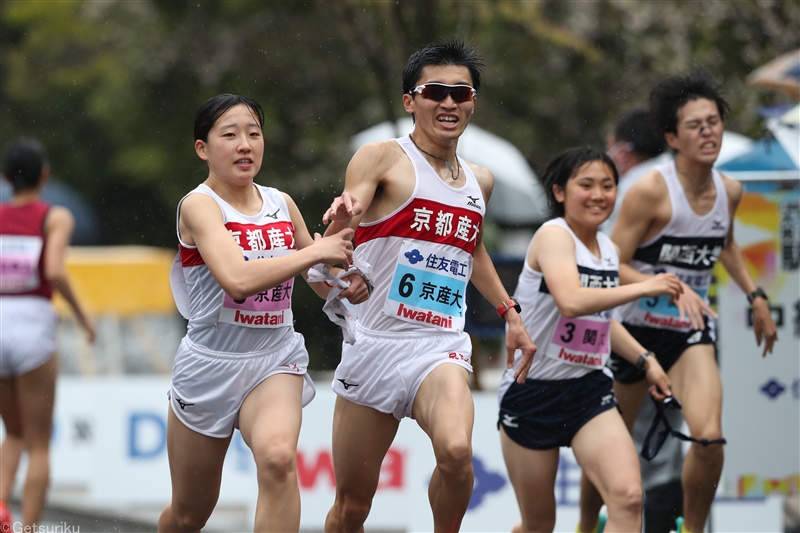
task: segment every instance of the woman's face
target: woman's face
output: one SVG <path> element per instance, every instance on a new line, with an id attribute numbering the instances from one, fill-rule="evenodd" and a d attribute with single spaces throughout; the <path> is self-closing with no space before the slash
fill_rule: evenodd
<path id="1" fill-rule="evenodd" d="M 595 160 L 584 164 L 569 178 L 564 189 L 555 185 L 553 191 L 557 201 L 563 204 L 565 213 L 564 218 L 587 226 L 597 227 L 609 217 L 613 210 L 616 198 L 617 190 L 613 175 L 613 170 L 601 160 Z"/>
<path id="2" fill-rule="evenodd" d="M 241 104 L 231 108 L 221 115 L 209 132 L 207 141 L 197 140 L 195 146 L 198 156 L 207 162 L 209 167 L 209 176 L 234 184 L 251 182 L 260 169 L 263 160 L 264 144 L 261 128 L 255 115 L 248 106 Z"/>

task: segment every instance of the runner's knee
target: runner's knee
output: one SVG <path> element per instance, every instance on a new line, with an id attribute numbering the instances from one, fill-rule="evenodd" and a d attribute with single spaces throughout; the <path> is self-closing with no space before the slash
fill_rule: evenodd
<path id="1" fill-rule="evenodd" d="M 639 483 L 629 483 L 610 488 L 608 499 L 604 501 L 609 508 L 611 514 L 615 511 L 630 514 L 640 514 L 642 509 L 643 494 L 641 484 Z"/>
<path id="2" fill-rule="evenodd" d="M 257 468 L 259 481 L 270 484 L 284 482 L 290 479 L 294 478 L 296 470 L 296 447 L 289 442 L 276 439 L 277 442 L 265 443 L 261 445 L 253 447 L 253 453 Z"/>
<path id="3" fill-rule="evenodd" d="M 722 438 L 722 430 L 720 422 L 718 419 L 710 419 L 701 424 L 694 424 L 695 427 L 690 427 L 691 435 L 693 438 L 700 439 L 706 439 L 710 441 L 717 439 Z"/>
<path id="4" fill-rule="evenodd" d="M 435 451 L 437 462 L 437 466 L 442 473 L 446 475 L 463 475 L 471 471 L 472 463 L 472 449 L 471 444 L 465 436 L 464 438 L 448 438 L 446 442 L 442 443 Z"/>
<path id="5" fill-rule="evenodd" d="M 177 531 L 199 531 L 204 527 L 211 514 L 211 510 L 207 513 L 200 513 L 195 509 L 190 509 L 173 503 L 171 507 L 173 522 L 177 527 Z"/>
<path id="6" fill-rule="evenodd" d="M 724 447 L 723 443 L 717 442 L 710 442 L 707 444 L 694 442 L 691 446 L 692 451 L 697 459 L 701 462 L 706 463 L 721 463 L 724 459 Z M 718 433 L 709 437 L 704 437 L 710 441 L 721 438 Z"/>
<path id="7" fill-rule="evenodd" d="M 340 494 L 337 494 L 335 507 L 333 508 L 338 510 L 338 522 L 343 525 L 343 530 L 352 531 L 360 529 L 368 517 L 371 507 L 371 501 L 368 499 L 361 498 L 351 494 Z"/>

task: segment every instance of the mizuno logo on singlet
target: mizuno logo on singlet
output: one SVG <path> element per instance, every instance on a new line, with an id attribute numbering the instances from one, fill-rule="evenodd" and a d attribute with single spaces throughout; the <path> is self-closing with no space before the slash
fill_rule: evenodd
<path id="1" fill-rule="evenodd" d="M 350 387 L 355 387 L 359 386 L 359 384 L 349 383 L 347 383 L 345 379 L 336 379 L 342 383 L 346 391 L 349 390 Z"/>
<path id="2" fill-rule="evenodd" d="M 712 230 L 721 230 L 725 229 L 724 226 L 720 220 L 713 220 L 712 225 Z"/>
<path id="3" fill-rule="evenodd" d="M 482 207 L 477 202 L 481 199 L 478 197 L 474 197 L 467 195 L 467 198 L 469 198 L 468 206 L 480 209 Z"/>
<path id="4" fill-rule="evenodd" d="M 280 208 L 279 208 L 272 214 L 267 213 L 263 216 L 266 218 L 267 217 L 277 220 L 277 215 L 280 211 Z"/>
<path id="5" fill-rule="evenodd" d="M 192 406 L 196 404 L 192 403 L 188 403 L 183 401 L 183 400 L 176 396 L 175 398 L 176 402 L 180 405 L 181 410 L 185 410 L 186 405 L 187 406 Z"/>

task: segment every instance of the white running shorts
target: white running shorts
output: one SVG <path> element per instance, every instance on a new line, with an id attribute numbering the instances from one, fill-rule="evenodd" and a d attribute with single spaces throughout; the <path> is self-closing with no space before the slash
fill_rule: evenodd
<path id="1" fill-rule="evenodd" d="M 343 398 L 359 405 L 370 407 L 384 413 L 392 414 L 398 420 L 411 415 L 414 398 L 424 379 L 440 364 L 453 363 L 461 366 L 471 373 L 471 342 L 469 336 L 462 332 L 432 331 L 421 334 L 388 333 L 365 329 L 356 323 L 356 342 L 352 345 L 343 343 L 342 359 L 335 372 L 332 387 L 335 393 Z"/>
<path id="2" fill-rule="evenodd" d="M 38 296 L 1 296 L 0 301 L 0 378 L 13 378 L 34 370 L 49 360 L 56 353 L 57 343 L 58 316 L 49 299 Z"/>
<path id="3" fill-rule="evenodd" d="M 193 343 L 184 336 L 178 349 L 173 368 L 171 388 L 168 394 L 173 412 L 184 425 L 197 432 L 210 437 L 223 438 L 230 436 L 238 424 L 239 412 L 245 398 L 258 385 L 270 376 L 281 373 L 298 374 L 304 377 L 302 405 L 308 405 L 316 393 L 313 382 L 307 373 L 309 359 L 302 334 L 294 332 L 288 339 L 268 351 L 244 353 L 222 353 L 210 351 Z"/>

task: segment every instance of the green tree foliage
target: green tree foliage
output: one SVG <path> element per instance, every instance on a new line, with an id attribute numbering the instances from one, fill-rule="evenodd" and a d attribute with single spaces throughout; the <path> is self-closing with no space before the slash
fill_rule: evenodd
<path id="1" fill-rule="evenodd" d="M 266 153 L 259 181 L 285 190 L 299 203 L 311 231 L 321 231 L 321 213 L 341 188 L 352 135 L 374 124 L 402 117 L 400 73 L 409 54 L 424 43 L 456 34 L 477 45 L 487 64 L 474 122 L 514 143 L 539 173 L 556 152 L 579 143 L 602 143 L 606 128 L 623 109 L 644 103 L 651 86 L 663 77 L 701 63 L 722 79 L 734 113 L 727 127 L 755 137 L 761 133 L 756 108 L 784 97 L 743 84 L 745 75 L 780 53 L 800 46 L 800 2 L 775 0 L 634 2 L 625 0 L 574 1 L 462 0 L 388 1 L 336 0 L 255 2 L 244 0 L 137 0 L 70 1 L 4 0 L 0 6 L 0 144 L 20 135 L 36 136 L 47 145 L 55 174 L 83 193 L 103 218 L 101 243 L 174 246 L 174 209 L 180 197 L 206 177 L 206 169 L 193 150 L 192 128 L 195 110 L 204 100 L 223 91 L 253 96 L 264 106 Z M 336 335 L 316 312 L 297 327 L 316 339 Z M 320 308 L 307 290 L 295 295 L 300 307 Z"/>

